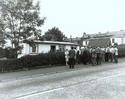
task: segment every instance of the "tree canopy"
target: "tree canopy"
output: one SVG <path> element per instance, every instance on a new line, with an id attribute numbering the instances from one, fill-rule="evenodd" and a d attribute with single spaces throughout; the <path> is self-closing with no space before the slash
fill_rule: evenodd
<path id="1" fill-rule="evenodd" d="M 5 35 L 7 39 L 11 40 L 12 45 L 12 49 L 13 48 L 19 47 L 21 41 L 28 39 L 30 37 L 40 38 L 38 37 L 41 35 L 41 31 L 40 28 L 42 24 L 43 26 L 45 18 L 40 18 L 40 8 L 39 3 L 38 1 L 35 5 L 33 2 L 33 0 L 1 0 L 0 5 L 0 18 L 2 21 L 1 20 L 2 26 L 2 30 L 3 30 Z"/>
<path id="2" fill-rule="evenodd" d="M 65 37 L 66 38 L 64 34 L 62 34 L 64 33 L 60 31 L 57 27 L 52 27 L 54 28 L 50 29 L 46 32 L 45 33 L 42 38 L 45 40 L 52 41 L 64 41 Z"/>

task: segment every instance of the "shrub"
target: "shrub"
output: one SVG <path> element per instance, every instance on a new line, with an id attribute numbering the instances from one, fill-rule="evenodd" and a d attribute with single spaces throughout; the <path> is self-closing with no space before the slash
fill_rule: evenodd
<path id="1" fill-rule="evenodd" d="M 21 58 L 20 59 L 22 63 L 22 66 L 25 68 L 30 68 L 34 67 L 39 66 L 47 65 L 48 61 L 46 57 L 47 57 L 46 54 L 42 54 L 38 55 L 33 55 L 35 56 L 29 55 L 25 56 Z"/>
<path id="2" fill-rule="evenodd" d="M 0 47 L 0 58 L 6 57 L 5 56 L 5 49 L 4 49 Z"/>
<path id="3" fill-rule="evenodd" d="M 48 66 L 52 65 L 50 66 L 55 65 L 64 65 L 65 63 L 65 56 L 63 52 L 51 52 L 47 53 L 42 53 L 38 55 L 28 55 L 21 58 L 20 59 L 21 62 L 24 68 L 33 68 L 37 66 L 43 66 L 50 65 Z"/>
<path id="4" fill-rule="evenodd" d="M 45 67 L 46 65 L 46 67 L 54 65 L 64 65 L 65 63 L 65 56 L 63 52 L 51 52 L 49 53 L 42 53 L 38 55 L 29 55 L 22 57 L 18 59 L 17 59 L 1 60 L 0 63 L 0 70 L 1 72 L 10 71 L 21 69 L 25 68 L 29 69 L 31 68 L 35 68 L 39 66 L 41 67 Z"/>
<path id="5" fill-rule="evenodd" d="M 3 72 L 8 71 L 12 71 L 22 69 L 21 61 L 17 59 L 10 59 L 8 60 L 0 60 L 0 71 Z"/>

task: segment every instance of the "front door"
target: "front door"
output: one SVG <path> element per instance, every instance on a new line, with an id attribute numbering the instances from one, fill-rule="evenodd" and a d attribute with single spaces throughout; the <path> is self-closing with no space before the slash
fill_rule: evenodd
<path id="1" fill-rule="evenodd" d="M 50 50 L 51 52 L 55 52 L 56 50 L 56 46 L 54 45 L 52 45 Z"/>

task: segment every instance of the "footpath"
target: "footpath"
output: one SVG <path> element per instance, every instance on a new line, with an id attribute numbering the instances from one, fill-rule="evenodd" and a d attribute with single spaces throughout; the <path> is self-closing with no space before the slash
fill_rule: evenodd
<path id="1" fill-rule="evenodd" d="M 0 73 L 0 82 L 5 82 L 15 80 L 19 80 L 29 78 L 41 76 L 46 75 L 50 75 L 55 73 L 66 72 L 75 71 L 80 69 L 84 69 L 93 68 L 99 66 L 99 67 L 102 66 L 110 66 L 115 64 L 116 65 L 115 63 L 108 62 L 106 63 L 102 63 L 102 65 L 92 66 L 91 64 L 87 65 L 79 64 L 80 65 L 75 65 L 75 69 L 69 69 L 69 66 L 57 66 L 53 67 L 45 68 L 30 70 L 20 71 L 14 72 L 4 73 Z M 120 57 L 119 62 L 118 64 L 123 63 L 125 62 L 125 58 L 121 58 Z"/>

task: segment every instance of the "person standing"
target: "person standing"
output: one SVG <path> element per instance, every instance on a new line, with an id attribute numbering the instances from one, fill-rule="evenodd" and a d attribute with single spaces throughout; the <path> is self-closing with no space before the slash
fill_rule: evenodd
<path id="1" fill-rule="evenodd" d="M 100 47 L 97 47 L 95 51 L 96 51 L 97 57 L 96 59 L 97 65 L 101 65 L 101 51 Z"/>
<path id="2" fill-rule="evenodd" d="M 69 52 L 69 68 L 72 69 L 74 68 L 75 62 L 75 58 L 76 54 L 75 56 L 76 53 L 74 49 L 73 48 L 72 46 L 71 49 Z"/>
<path id="3" fill-rule="evenodd" d="M 96 65 L 96 61 L 97 55 L 94 47 L 91 52 L 91 62 L 93 66 Z"/>
<path id="4" fill-rule="evenodd" d="M 118 49 L 115 45 L 114 47 L 115 52 L 114 55 L 114 59 L 115 63 L 118 63 Z"/>
<path id="5" fill-rule="evenodd" d="M 84 65 L 88 65 L 86 64 L 89 63 L 89 51 L 87 47 L 85 47 L 82 54 L 82 61 Z"/>
<path id="6" fill-rule="evenodd" d="M 112 46 L 111 45 L 110 52 L 110 61 L 113 62 L 114 60 L 115 48 Z"/>
<path id="7" fill-rule="evenodd" d="M 103 46 L 101 49 L 102 54 L 101 52 L 102 56 L 102 62 L 105 62 L 105 48 Z"/>
<path id="8" fill-rule="evenodd" d="M 106 48 L 105 57 L 105 61 L 108 62 L 109 60 L 110 52 L 110 48 L 108 47 Z"/>
<path id="9" fill-rule="evenodd" d="M 75 59 L 74 57 L 75 61 L 75 65 L 77 62 L 77 51 L 76 47 L 73 48 L 75 52 Z"/>
<path id="10" fill-rule="evenodd" d="M 79 64 L 80 64 L 80 50 L 77 50 L 76 57 L 76 63 Z"/>
<path id="11" fill-rule="evenodd" d="M 66 67 L 68 65 L 69 59 L 69 52 L 67 48 L 65 51 L 65 57 Z"/>
<path id="12" fill-rule="evenodd" d="M 92 61 L 92 47 L 89 47 L 89 62 L 91 65 Z"/>

